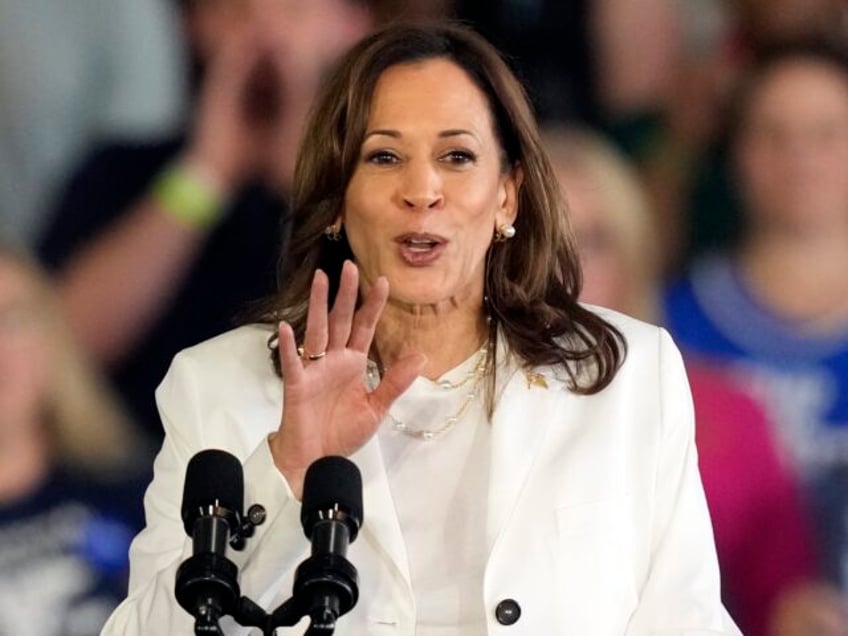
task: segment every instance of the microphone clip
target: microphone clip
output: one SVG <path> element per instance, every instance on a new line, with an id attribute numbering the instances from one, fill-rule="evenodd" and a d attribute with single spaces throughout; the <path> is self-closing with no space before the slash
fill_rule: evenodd
<path id="1" fill-rule="evenodd" d="M 243 550 L 246 544 L 246 540 L 254 535 L 256 527 L 263 524 L 267 517 L 266 509 L 260 504 L 253 504 L 249 508 L 244 516 L 240 518 L 236 516 L 236 523 L 232 524 L 233 531 L 229 541 L 230 547 L 237 551 Z"/>

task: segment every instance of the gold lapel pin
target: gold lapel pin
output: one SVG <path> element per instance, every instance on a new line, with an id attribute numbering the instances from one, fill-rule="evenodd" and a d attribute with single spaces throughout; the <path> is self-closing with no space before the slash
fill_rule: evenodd
<path id="1" fill-rule="evenodd" d="M 525 371 L 525 375 L 527 383 L 527 388 L 538 387 L 547 389 L 548 387 L 547 381 L 543 375 L 536 373 Z"/>

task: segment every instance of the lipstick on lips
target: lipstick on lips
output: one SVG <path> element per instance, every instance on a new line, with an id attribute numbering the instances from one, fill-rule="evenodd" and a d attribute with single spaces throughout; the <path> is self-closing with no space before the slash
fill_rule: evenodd
<path id="1" fill-rule="evenodd" d="M 425 233 L 407 233 L 396 237 L 395 241 L 398 245 L 400 258 L 408 265 L 419 267 L 429 265 L 436 261 L 444 251 L 448 243 L 445 238 L 437 235 Z"/>

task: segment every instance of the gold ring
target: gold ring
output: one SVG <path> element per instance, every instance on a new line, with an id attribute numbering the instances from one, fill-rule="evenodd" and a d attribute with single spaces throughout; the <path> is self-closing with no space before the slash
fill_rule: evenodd
<path id="1" fill-rule="evenodd" d="M 318 360 L 322 358 L 326 355 L 326 351 L 321 352 L 316 354 L 311 354 L 306 351 L 304 345 L 297 346 L 297 353 L 299 357 L 304 358 L 310 361 L 314 361 Z"/>

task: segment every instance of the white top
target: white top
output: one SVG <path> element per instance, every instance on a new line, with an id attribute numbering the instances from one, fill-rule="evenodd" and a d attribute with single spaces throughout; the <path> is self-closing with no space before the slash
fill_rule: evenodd
<path id="1" fill-rule="evenodd" d="M 393 405 L 380 430 L 378 436 L 394 505 L 406 544 L 411 585 L 416 602 L 416 636 L 468 636 L 487 633 L 483 600 L 483 580 L 487 556 L 485 526 L 489 465 L 490 425 L 486 416 L 481 382 L 472 380 L 456 388 L 443 388 L 438 382 L 419 377 Z M 428 441 L 396 430 L 397 421 L 415 430 L 439 430 L 449 417 L 462 412 L 455 425 Z M 460 382 L 472 372 L 480 356 L 479 352 L 441 377 L 439 381 Z"/>
<path id="2" fill-rule="evenodd" d="M 707 508 L 697 469 L 693 412 L 681 357 L 665 331 L 605 310 L 602 314 L 620 328 L 628 342 L 628 356 L 612 383 L 597 395 L 581 396 L 569 390 L 559 368 L 543 365 L 505 376 L 491 423 L 487 447 L 488 476 L 485 494 L 485 518 L 467 518 L 440 528 L 417 512 L 418 501 L 410 494 L 409 479 L 444 492 L 479 492 L 479 485 L 448 478 L 466 474 L 467 465 L 449 474 L 418 470 L 401 479 L 386 472 L 393 459 L 378 435 L 351 456 L 363 475 L 364 523 L 347 556 L 359 572 L 360 602 L 337 622 L 336 636 L 418 636 L 439 631 L 418 624 L 473 610 L 473 600 L 459 606 L 448 594 L 430 596 L 426 555 L 414 554 L 423 543 L 421 528 L 427 525 L 451 558 L 485 531 L 485 567 L 480 587 L 485 629 L 455 627 L 461 636 L 527 636 L 573 634 L 597 636 L 739 636 L 720 602 L 719 573 Z M 266 344 L 272 328 L 253 326 L 240 328 L 178 354 L 157 395 L 166 435 L 145 500 L 147 525 L 132 544 L 129 595 L 104 628 L 104 636 L 191 635 L 193 620 L 174 600 L 175 572 L 193 550 L 179 515 L 185 470 L 190 458 L 204 448 L 224 448 L 244 462 L 245 506 L 261 502 L 268 515 L 242 552 L 229 555 L 239 568 L 241 592 L 270 611 L 291 595 L 294 570 L 310 552 L 300 524 L 300 508 L 274 464 L 266 438 L 279 427 L 283 384 L 272 370 Z M 521 611 L 514 625 L 502 625 L 497 608 L 507 605 Z M 248 634 L 228 619 L 221 624 L 227 635 Z M 303 635 L 305 625 L 278 630 L 279 636 Z M 453 514 L 463 506 L 450 500 L 438 514 Z M 433 455 L 436 445 L 448 438 L 433 441 L 421 452 Z M 463 434 L 469 421 L 458 422 L 452 433 Z"/>

